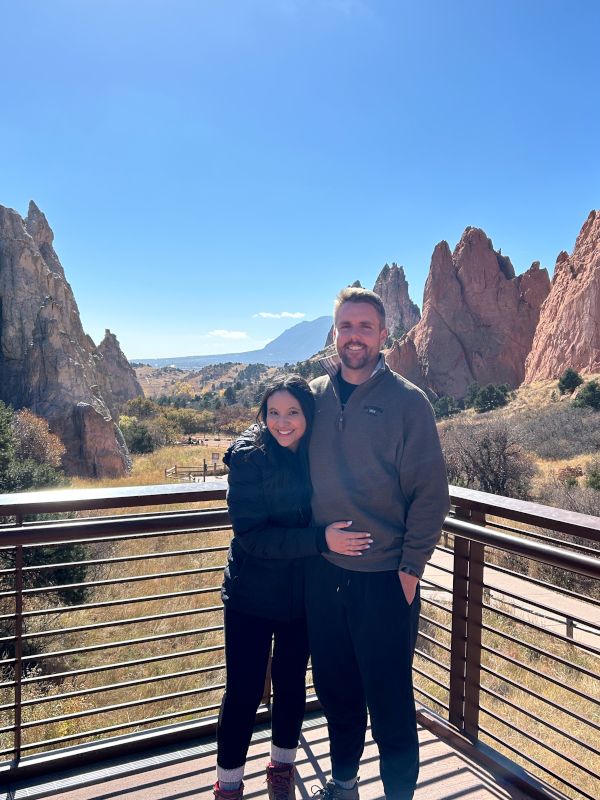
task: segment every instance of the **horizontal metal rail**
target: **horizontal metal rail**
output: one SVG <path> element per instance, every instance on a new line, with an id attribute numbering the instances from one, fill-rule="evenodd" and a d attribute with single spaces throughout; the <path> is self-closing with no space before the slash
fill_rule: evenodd
<path id="1" fill-rule="evenodd" d="M 491 677 L 497 679 L 501 679 L 503 683 L 546 704 L 555 710 L 561 712 L 572 720 L 577 721 L 587 726 L 596 731 L 600 732 L 600 725 L 593 720 L 580 714 L 574 709 L 563 706 L 557 703 L 546 696 L 537 693 L 525 686 L 513 680 L 505 674 L 494 671 L 482 664 L 481 671 Z M 482 681 L 482 691 L 489 691 L 484 683 Z"/>
<path id="2" fill-rule="evenodd" d="M 483 645 L 481 650 L 499 658 L 521 670 L 525 670 L 530 674 L 543 679 L 571 693 L 579 698 L 589 702 L 598 704 L 600 701 L 575 688 L 571 685 L 567 685 L 561 680 L 547 673 L 543 673 L 535 669 L 524 662 L 514 658 L 508 654 L 491 647 Z M 499 677 L 505 677 L 498 672 Z M 484 666 L 482 661 L 482 667 Z"/>
<path id="3" fill-rule="evenodd" d="M 534 768 L 543 772 L 547 776 L 556 780 L 557 782 L 570 789 L 577 792 L 578 796 L 587 800 L 597 800 L 597 797 L 588 793 L 562 775 L 555 772 L 547 767 L 543 766 L 536 760 L 530 757 L 520 749 L 518 749 L 505 740 L 500 738 L 484 726 L 481 726 L 481 732 L 487 737 L 498 744 L 501 750 L 507 749 L 520 759 L 525 761 Z"/>
<path id="4" fill-rule="evenodd" d="M 554 641 L 563 643 L 595 655 L 600 655 L 600 650 L 592 645 L 577 641 L 570 637 L 554 631 L 550 632 L 544 627 L 523 618 L 519 617 L 517 621 L 519 625 L 538 633 L 547 635 L 551 635 Z M 583 626 L 589 626 L 590 630 L 597 631 L 600 635 L 600 627 L 592 625 L 587 621 L 580 618 L 565 614 L 565 619 L 570 619 L 575 623 L 581 624 Z M 515 618 L 508 612 L 498 608 L 486 604 L 485 608 L 506 619 L 514 622 Z M 512 607 L 531 613 L 535 614 L 535 612 L 530 612 L 528 608 L 524 608 L 518 603 L 514 603 Z M 497 632 L 492 626 L 484 625 L 485 630 Z"/>
<path id="5" fill-rule="evenodd" d="M 218 709 L 224 667 L 222 609 L 210 596 L 221 591 L 213 576 L 220 575 L 227 546 L 221 541 L 210 543 L 210 537 L 230 529 L 226 509 L 145 510 L 154 507 L 225 500 L 224 483 L 216 485 L 199 484 L 0 496 L 0 516 L 18 522 L 0 525 L 0 551 L 3 559 L 0 625 L 2 714 L 12 720 L 0 730 L 4 738 L 14 734 L 14 744 L 0 753 L 14 758 L 4 769 L 14 777 L 28 767 L 27 753 L 63 753 L 66 746 L 83 742 L 103 742 L 124 731 L 153 731 L 177 719 L 204 720 Z M 576 611 L 578 601 L 597 609 L 600 602 L 583 591 L 560 587 L 492 562 L 496 552 L 522 556 L 524 565 L 534 561 L 598 581 L 600 564 L 594 545 L 600 541 L 600 519 L 451 487 L 454 514 L 447 518 L 435 578 L 422 580 L 422 623 L 414 669 L 416 695 L 471 741 L 493 741 L 522 765 L 571 790 L 577 799 L 592 797 L 583 780 L 593 776 L 593 769 L 569 768 L 560 776 L 546 758 L 560 754 L 566 764 L 578 765 L 574 747 L 592 759 L 598 757 L 597 735 L 600 727 L 584 709 L 599 706 L 586 685 L 597 675 L 595 647 L 586 638 L 595 625 Z M 12 566 L 12 552 L 75 544 L 86 549 L 75 558 Z M 543 598 L 525 598 L 507 584 L 514 577 L 570 600 L 568 615 Z M 24 521 L 30 514 L 109 510 L 110 516 Z M 536 616 L 553 620 L 568 616 L 582 640 L 536 623 Z M 185 619 L 192 625 L 201 614 L 218 615 L 203 627 L 173 629 Z M 557 541 L 551 533 L 568 534 L 589 541 L 591 546 Z M 543 666 L 549 660 L 559 670 L 569 670 L 572 686 Z M 516 737 L 543 749 L 524 753 Z M 148 715 L 129 720 L 129 710 L 148 709 Z M 565 747 L 543 741 L 547 737 L 563 736 Z M 84 720 L 96 720 L 96 728 L 81 730 Z M 487 569 L 494 570 L 494 584 L 483 579 Z M 527 704 L 544 703 L 541 715 Z M 10 608 L 17 601 L 22 604 L 17 617 Z M 200 638 L 200 647 L 189 647 L 191 637 Z M 145 565 L 159 565 L 160 572 L 151 573 Z M 113 512 L 145 507 L 141 513 Z M 514 522 L 542 530 L 521 530 Z M 12 583 L 17 574 L 26 585 Z M 79 571 L 70 583 L 69 570 Z M 514 722 L 522 712 L 523 726 Z M 556 686 L 556 696 L 544 689 Z M 203 695 L 205 705 L 194 704 Z M 64 599 L 71 592 L 73 605 Z"/>

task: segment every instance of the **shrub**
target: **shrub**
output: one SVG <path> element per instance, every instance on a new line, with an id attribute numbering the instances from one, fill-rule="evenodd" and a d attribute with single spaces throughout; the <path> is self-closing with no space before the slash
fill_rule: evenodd
<path id="1" fill-rule="evenodd" d="M 151 433 L 147 424 L 140 422 L 137 418 L 126 415 L 122 415 L 119 420 L 119 425 L 128 448 L 131 453 L 141 454 L 153 452 L 157 446 L 153 439 Z"/>
<path id="2" fill-rule="evenodd" d="M 510 388 L 505 384 L 496 386 L 489 383 L 486 387 L 480 389 L 475 396 L 473 402 L 474 409 L 479 413 L 483 413 L 503 406 L 507 404 L 510 392 Z"/>
<path id="3" fill-rule="evenodd" d="M 22 409 L 14 414 L 12 425 L 15 457 L 20 460 L 25 459 L 31 459 L 39 464 L 44 464 L 54 468 L 60 468 L 62 456 L 65 452 L 65 448 L 59 437 L 50 432 L 48 422 L 44 419 L 37 416 L 27 409 Z"/>
<path id="4" fill-rule="evenodd" d="M 516 437 L 526 449 L 543 459 L 567 459 L 600 450 L 600 415 L 589 408 L 579 408 L 570 403 L 555 403 L 540 409 L 525 411 L 511 419 L 511 426 Z"/>
<path id="5" fill-rule="evenodd" d="M 0 481 L 0 487 L 1 491 L 10 493 L 27 491 L 31 489 L 62 486 L 67 482 L 63 474 L 53 467 L 47 464 L 41 464 L 32 459 L 25 459 L 21 461 L 14 460 L 8 467 Z"/>
<path id="6" fill-rule="evenodd" d="M 450 417 L 460 412 L 460 409 L 453 397 L 445 395 L 441 397 L 433 404 L 433 408 L 436 419 L 441 419 Z"/>
<path id="7" fill-rule="evenodd" d="M 577 387 L 583 383 L 583 379 L 580 374 L 571 368 L 567 368 L 560 377 L 558 384 L 558 388 L 561 394 L 572 393 Z"/>
<path id="8" fill-rule="evenodd" d="M 213 426 L 213 416 L 207 411 L 201 411 L 191 408 L 180 409 L 169 409 L 164 412 L 165 417 L 168 421 L 178 433 L 186 435 L 194 434 L 207 429 Z"/>
<path id="9" fill-rule="evenodd" d="M 461 423 L 457 422 L 448 423 L 439 431 L 446 461 L 449 482 L 494 494 L 522 499 L 529 499 L 531 492 L 531 481 L 536 471 L 535 464 L 522 448 L 511 427 L 504 423 L 498 422 L 490 423 L 469 420 Z"/>
<path id="10" fill-rule="evenodd" d="M 558 479 L 568 487 L 573 487 L 578 485 L 578 479 L 583 476 L 583 469 L 578 465 L 573 466 L 568 466 L 562 469 L 558 473 Z"/>
<path id="11" fill-rule="evenodd" d="M 58 468 L 65 449 L 60 439 L 49 431 L 48 423 L 28 410 L 22 410 L 15 413 L 11 408 L 0 401 L 0 492 L 15 492 L 60 485 L 66 481 Z"/>
<path id="12" fill-rule="evenodd" d="M 600 459 L 596 458 L 587 465 L 585 483 L 587 488 L 600 492 Z"/>
<path id="13" fill-rule="evenodd" d="M 577 396 L 573 401 L 573 405 L 578 408 L 585 407 L 589 407 L 595 410 L 600 410 L 600 384 L 595 379 L 584 385 L 579 392 Z"/>
<path id="14" fill-rule="evenodd" d="M 123 415 L 137 418 L 139 420 L 149 419 L 161 414 L 162 410 L 158 403 L 145 397 L 137 397 L 125 403 L 122 410 Z"/>
<path id="15" fill-rule="evenodd" d="M 12 429 L 13 415 L 12 409 L 0 401 L 0 486 L 2 482 L 2 477 L 8 468 L 14 457 L 14 442 Z"/>
<path id="16" fill-rule="evenodd" d="M 463 403 L 465 408 L 469 408 L 473 407 L 475 399 L 480 389 L 479 383 L 474 382 L 469 385 Z"/>

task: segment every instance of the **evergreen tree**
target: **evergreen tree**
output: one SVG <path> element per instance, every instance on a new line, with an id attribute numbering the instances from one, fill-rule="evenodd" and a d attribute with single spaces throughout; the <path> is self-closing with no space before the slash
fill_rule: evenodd
<path id="1" fill-rule="evenodd" d="M 558 388 L 561 394 L 571 393 L 579 386 L 583 383 L 583 379 L 580 374 L 571 368 L 567 368 L 560 377 L 558 384 Z"/>
<path id="2" fill-rule="evenodd" d="M 600 384 L 595 379 L 584 385 L 573 402 L 573 405 L 577 407 L 589 407 L 595 410 L 600 410 Z"/>

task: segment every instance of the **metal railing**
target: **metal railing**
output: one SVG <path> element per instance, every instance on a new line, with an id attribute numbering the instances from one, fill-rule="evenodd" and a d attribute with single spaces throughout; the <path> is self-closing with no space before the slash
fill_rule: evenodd
<path id="1" fill-rule="evenodd" d="M 0 495 L 0 614 L 0 773 L 13 778 L 35 771 L 50 771 L 54 760 L 65 763 L 93 758 L 98 747 L 116 752 L 214 729 L 224 681 L 222 614 L 219 591 L 230 533 L 222 482 L 198 484 Z M 522 767 L 521 782 L 533 784 L 534 777 L 573 798 L 590 800 L 598 795 L 600 708 L 598 676 L 600 664 L 599 519 L 452 487 L 453 512 L 446 520 L 443 539 L 424 577 L 422 624 L 415 664 L 416 690 L 423 724 L 446 724 L 472 742 L 490 760 L 497 752 Z M 30 515 L 58 515 L 78 512 L 76 519 L 39 519 Z M 260 714 L 268 715 L 268 691 Z M 83 511 L 110 515 L 80 517 Z"/>

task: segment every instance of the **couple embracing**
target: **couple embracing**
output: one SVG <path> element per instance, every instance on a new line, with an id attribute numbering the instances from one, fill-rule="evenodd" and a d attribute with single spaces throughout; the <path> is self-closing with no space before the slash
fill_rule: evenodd
<path id="1" fill-rule="evenodd" d="M 229 467 L 228 506 L 234 532 L 223 587 L 227 681 L 219 718 L 216 800 L 242 800 L 245 762 L 273 641 L 272 674 L 273 695 L 271 761 L 266 768 L 269 800 L 294 800 L 294 764 L 305 704 L 305 674 L 310 653 L 315 688 L 328 722 L 332 777 L 316 795 L 324 800 L 358 800 L 358 773 L 369 713 L 373 737 L 379 748 L 381 776 L 387 800 L 412 800 L 419 769 L 417 728 L 412 681 L 412 663 L 419 621 L 419 579 L 437 543 L 449 505 L 446 473 L 432 410 L 424 394 L 386 366 L 381 350 L 387 336 L 384 305 L 376 293 L 351 286 L 339 293 L 334 306 L 334 334 L 337 356 L 323 361 L 327 374 L 309 384 L 295 375 L 280 380 L 264 392 L 256 424 L 233 444 L 224 458 Z"/>

